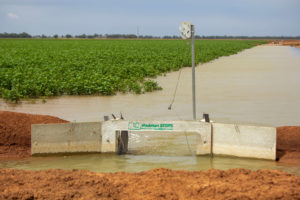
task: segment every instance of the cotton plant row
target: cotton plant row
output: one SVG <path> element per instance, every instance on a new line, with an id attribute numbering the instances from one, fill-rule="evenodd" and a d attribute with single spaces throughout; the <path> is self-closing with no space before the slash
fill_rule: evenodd
<path id="1" fill-rule="evenodd" d="M 20 99 L 35 98 L 65 95 L 113 95 L 119 92 L 125 93 L 130 92 L 138 94 L 163 89 L 153 79 L 158 75 L 162 75 L 168 72 L 178 70 L 182 67 L 187 66 L 191 66 L 191 58 L 190 47 L 185 40 L 93 40 L 29 39 L 0 39 L 0 96 L 4 99 L 11 101 L 19 101 Z M 262 43 L 265 41 L 242 40 L 196 40 L 195 45 L 196 63 L 202 63 L 207 62 L 222 56 L 227 56 Z"/>

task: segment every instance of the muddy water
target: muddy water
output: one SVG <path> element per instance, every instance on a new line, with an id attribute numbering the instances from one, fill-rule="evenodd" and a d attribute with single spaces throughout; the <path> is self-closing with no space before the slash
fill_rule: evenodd
<path id="1" fill-rule="evenodd" d="M 97 172 L 116 172 L 120 171 L 133 172 L 146 171 L 155 168 L 166 168 L 178 170 L 188 170 L 192 171 L 201 170 L 207 170 L 211 168 L 219 169 L 244 168 L 253 170 L 264 169 L 278 169 L 295 174 L 300 175 L 300 167 L 293 165 L 284 165 L 271 161 L 251 159 L 246 159 L 227 157 L 215 157 L 212 159 L 208 156 L 174 156 L 140 155 L 123 155 L 119 156 L 114 154 L 90 154 L 86 155 L 81 155 L 46 157 L 33 157 L 29 159 L 14 161 L 0 161 L 0 168 L 13 168 L 29 170 L 37 170 L 53 168 L 54 169 L 65 169 L 69 170 L 74 169 L 85 169 Z"/>
<path id="2" fill-rule="evenodd" d="M 300 175 L 300 166 L 284 164 L 273 161 L 219 156 L 196 156 L 196 150 L 199 138 L 199 135 L 194 133 L 173 133 L 157 132 L 153 133 L 149 132 L 129 132 L 128 154 L 124 155 L 108 154 L 89 154 L 67 155 L 55 155 L 40 157 L 33 157 L 26 159 L 14 161 L 14 160 L 0 161 L 0 168 L 13 168 L 29 170 L 39 170 L 52 168 L 57 169 L 64 169 L 68 170 L 75 169 L 84 169 L 99 172 L 117 172 L 121 171 L 132 172 L 146 171 L 155 168 L 166 168 L 178 170 L 191 170 L 189 171 L 206 170 L 213 168 L 217 169 L 244 168 L 253 170 L 266 169 L 276 169 L 285 171 L 294 174 Z"/>
<path id="3" fill-rule="evenodd" d="M 235 55 L 221 58 L 206 64 L 200 65 L 196 68 L 197 113 L 199 118 L 202 112 L 207 112 L 215 122 L 234 122 L 276 126 L 287 125 L 300 125 L 300 51 L 295 48 L 284 46 L 258 46 Z M 173 72 L 156 79 L 165 90 L 139 95 L 128 94 L 109 97 L 66 96 L 50 99 L 45 103 L 37 101 L 36 103 L 26 102 L 17 105 L 7 104 L 0 100 L 0 110 L 4 110 L 22 112 L 53 115 L 71 121 L 97 121 L 102 120 L 104 115 L 122 112 L 126 119 L 192 119 L 191 94 L 191 68 L 183 68 L 174 104 L 172 110 L 168 110 L 174 91 L 179 72 Z M 75 168 L 103 172 L 128 171 L 142 171 L 158 167 L 165 167 L 173 169 L 201 170 L 211 168 L 224 169 L 241 167 L 255 170 L 263 168 L 276 169 L 281 169 L 291 173 L 300 174 L 300 166 L 283 165 L 272 161 L 223 157 L 216 157 L 212 159 L 206 156 L 182 155 L 177 152 L 182 152 L 182 148 L 188 148 L 185 144 L 177 146 L 171 141 L 165 138 L 163 140 L 158 138 L 155 142 L 155 146 L 145 153 L 145 149 L 133 148 L 131 154 L 122 156 L 99 154 L 65 156 L 35 157 L 19 161 L 0 162 L 0 167 L 27 169 L 41 169 L 54 168 L 71 169 Z M 158 152 L 164 148 L 168 150 L 168 154 Z M 166 146 L 173 147 L 170 151 Z M 146 146 L 135 144 L 139 147 Z"/>
<path id="4" fill-rule="evenodd" d="M 285 46 L 259 46 L 254 48 L 246 50 L 238 54 L 227 57 L 223 57 L 209 63 L 199 65 L 196 69 L 197 115 L 200 119 L 203 112 L 208 112 L 213 120 L 219 122 L 235 122 L 277 126 L 286 125 L 300 125 L 300 51 L 296 48 Z M 191 68 L 183 68 L 180 79 L 176 97 L 173 105 L 172 110 L 168 110 L 175 88 L 179 72 L 173 72 L 156 79 L 164 89 L 161 91 L 140 95 L 128 94 L 108 97 L 94 96 L 66 96 L 50 99 L 45 103 L 38 101 L 34 104 L 30 101 L 15 105 L 13 104 L 7 104 L 0 100 L 0 110 L 5 110 L 30 113 L 47 114 L 60 117 L 67 120 L 74 121 L 97 121 L 102 120 L 104 115 L 117 114 L 121 111 L 124 115 L 126 119 L 192 119 L 191 92 Z"/>
<path id="5" fill-rule="evenodd" d="M 195 133 L 177 133 L 155 132 L 129 132 L 128 154 L 124 155 L 108 154 L 100 154 L 54 155 L 47 156 L 33 157 L 21 160 L 9 160 L 5 161 L 1 160 L 0 164 L 0 168 L 13 168 L 29 170 L 39 170 L 52 168 L 57 169 L 64 169 L 68 170 L 75 169 L 84 169 L 99 172 L 117 172 L 121 171 L 132 172 L 136 172 L 148 170 L 155 168 L 166 168 L 178 170 L 191 170 L 189 171 L 206 170 L 213 168 L 217 169 L 244 168 L 253 170 L 264 169 L 279 169 L 294 174 L 300 175 L 300 165 L 284 164 L 273 161 L 219 156 L 214 155 L 213 157 L 208 156 L 196 156 L 197 143 L 199 145 L 199 135 Z"/>

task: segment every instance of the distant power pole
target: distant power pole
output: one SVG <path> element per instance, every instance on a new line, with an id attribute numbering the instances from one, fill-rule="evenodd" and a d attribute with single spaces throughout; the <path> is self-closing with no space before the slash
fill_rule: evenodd
<path id="1" fill-rule="evenodd" d="M 137 26 L 137 38 L 139 38 L 139 26 Z"/>

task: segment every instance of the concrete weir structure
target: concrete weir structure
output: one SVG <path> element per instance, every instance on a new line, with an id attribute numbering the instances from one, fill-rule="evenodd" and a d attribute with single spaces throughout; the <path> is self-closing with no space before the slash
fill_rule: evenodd
<path id="1" fill-rule="evenodd" d="M 102 139 L 101 132 L 101 123 L 97 122 L 88 122 L 86 123 L 74 123 L 52 124 L 42 124 L 32 125 L 31 132 L 31 150 L 32 154 L 62 153 L 90 152 L 101 152 Z"/>
<path id="2" fill-rule="evenodd" d="M 142 134 L 146 132 L 156 132 L 154 131 L 164 132 L 167 134 L 171 134 L 177 132 L 192 133 L 197 134 L 201 137 L 195 151 L 197 155 L 201 155 L 210 154 L 211 150 L 211 125 L 208 123 L 199 122 L 195 121 L 126 121 L 120 120 L 116 121 L 112 120 L 113 121 L 108 121 L 103 123 L 102 128 L 102 152 L 115 152 L 115 146 L 116 140 L 115 134 L 116 130 L 122 131 L 123 130 L 127 130 L 130 132 L 139 132 Z"/>
<path id="3" fill-rule="evenodd" d="M 228 155 L 240 157 L 258 158 L 265 159 L 276 160 L 276 128 L 272 127 L 253 126 L 232 124 L 213 123 L 212 125 L 213 145 L 212 150 L 213 154 L 224 155 Z"/>
<path id="4" fill-rule="evenodd" d="M 122 133 L 135 133 L 142 134 L 146 132 L 159 132 L 167 134 L 182 133 L 187 133 L 196 134 L 199 139 L 194 150 L 197 155 L 202 155 L 215 154 L 231 156 L 276 160 L 276 128 L 244 125 L 213 123 L 208 123 L 197 121 L 138 121 L 112 120 L 111 121 L 99 122 L 76 123 L 62 124 L 32 125 L 31 138 L 32 145 L 31 149 L 32 155 L 39 154 L 58 153 L 93 152 L 110 153 L 119 151 L 120 142 L 127 147 L 128 142 L 127 137 L 121 137 L 127 140 L 120 140 Z"/>

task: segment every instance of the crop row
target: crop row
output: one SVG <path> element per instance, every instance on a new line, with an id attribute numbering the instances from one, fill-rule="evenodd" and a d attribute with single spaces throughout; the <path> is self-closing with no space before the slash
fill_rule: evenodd
<path id="1" fill-rule="evenodd" d="M 150 79 L 167 72 L 180 69 L 183 66 L 191 66 L 190 49 L 186 41 L 180 40 L 52 40 L 18 39 L 2 39 L 0 42 L 0 96 L 5 99 L 13 101 L 17 101 L 23 98 L 37 98 L 43 96 L 56 96 L 65 94 L 70 95 L 112 95 L 118 92 L 131 92 L 138 93 L 149 92 L 162 89 L 156 82 Z M 196 40 L 195 44 L 196 60 L 197 63 L 204 63 L 219 57 L 234 54 L 244 49 L 252 47 L 265 42 L 261 41 L 232 40 Z"/>

